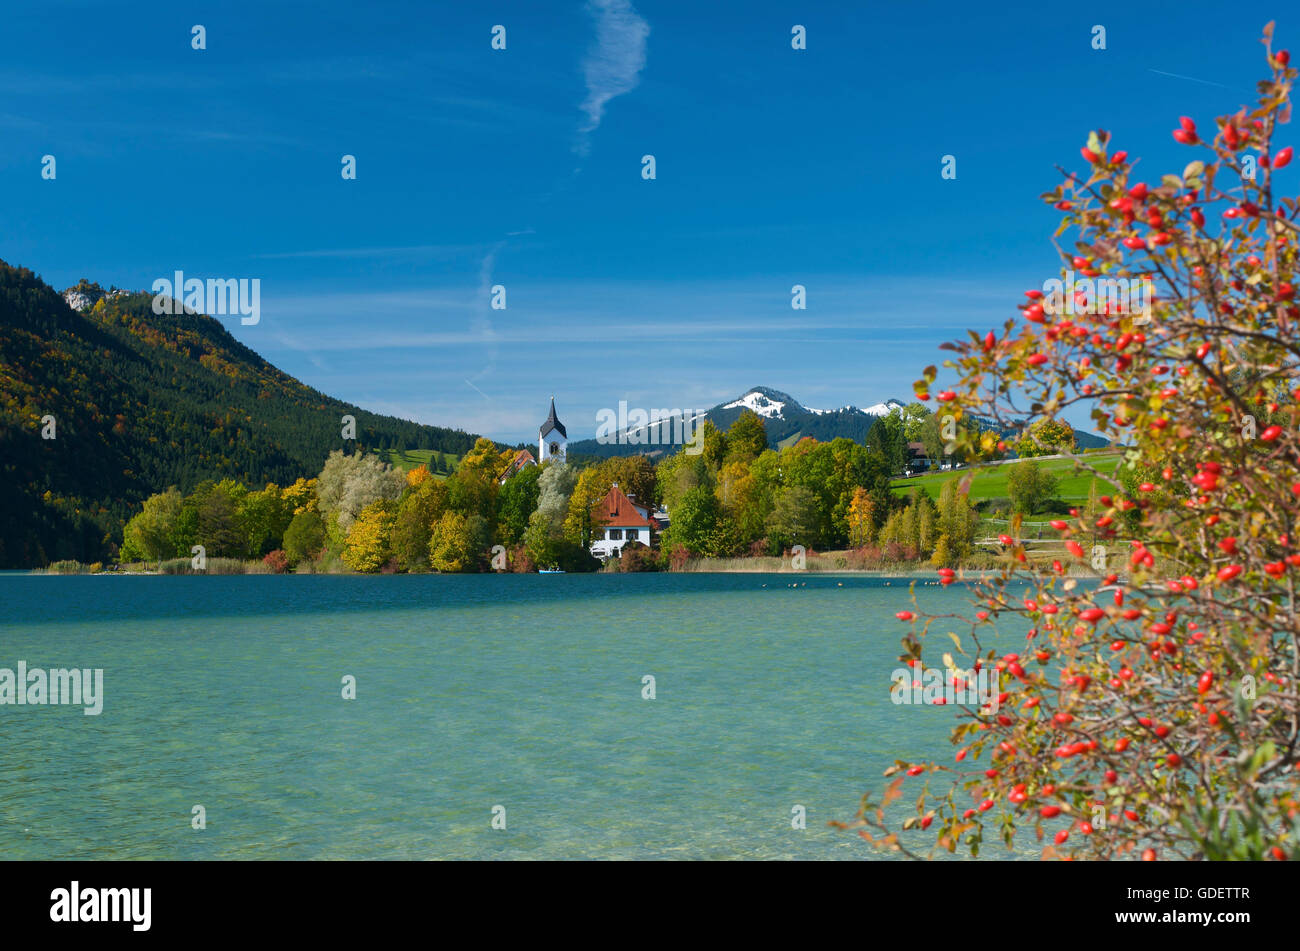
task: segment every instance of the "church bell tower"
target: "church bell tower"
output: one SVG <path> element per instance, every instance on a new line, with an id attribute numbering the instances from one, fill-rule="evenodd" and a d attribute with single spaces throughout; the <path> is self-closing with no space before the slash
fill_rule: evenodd
<path id="1" fill-rule="evenodd" d="M 565 462 L 567 435 L 565 428 L 556 415 L 554 397 L 552 397 L 549 416 L 540 428 L 538 461 L 539 465 L 551 458 L 562 464 Z"/>

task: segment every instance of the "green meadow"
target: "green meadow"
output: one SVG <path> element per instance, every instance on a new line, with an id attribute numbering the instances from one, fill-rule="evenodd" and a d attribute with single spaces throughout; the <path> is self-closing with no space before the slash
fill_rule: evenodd
<path id="1" fill-rule="evenodd" d="M 375 452 L 380 458 L 397 468 L 408 471 L 422 465 L 426 465 L 437 478 L 444 478 L 456 469 L 462 457 L 457 454 L 424 449 L 380 449 Z M 442 461 L 441 469 L 435 465 L 435 456 L 441 457 Z"/>
<path id="2" fill-rule="evenodd" d="M 937 502 L 945 482 L 955 478 L 971 477 L 969 496 L 972 502 L 1008 497 L 1007 484 L 1009 475 L 1015 461 L 955 470 L 930 472 L 916 477 L 895 480 L 892 487 L 895 494 L 908 495 L 918 486 Z M 1083 502 L 1087 500 L 1094 476 L 1089 472 L 1076 470 L 1075 461 L 1066 459 L 1039 459 L 1041 469 L 1056 476 L 1058 480 L 1057 497 L 1066 502 Z M 1088 462 L 1102 473 L 1113 474 L 1123 460 L 1119 452 L 1098 452 L 1085 455 Z M 1098 485 L 1098 494 L 1106 494 L 1109 488 L 1105 482 Z"/>

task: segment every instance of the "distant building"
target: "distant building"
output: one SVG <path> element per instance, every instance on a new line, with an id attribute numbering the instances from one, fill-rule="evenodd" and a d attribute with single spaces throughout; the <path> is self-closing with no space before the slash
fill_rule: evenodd
<path id="1" fill-rule="evenodd" d="M 908 442 L 908 457 L 907 468 L 909 472 L 918 472 L 930 469 L 932 464 L 927 454 L 924 443 L 917 441 Z"/>
<path id="2" fill-rule="evenodd" d="M 498 481 L 503 485 L 507 480 L 520 471 L 525 468 L 536 465 L 536 461 L 530 450 L 524 449 L 518 452 Z"/>
<path id="3" fill-rule="evenodd" d="M 646 507 L 637 505 L 614 483 L 601 501 L 593 508 L 592 515 L 593 523 L 599 525 L 594 530 L 590 550 L 594 556 L 603 560 L 613 555 L 617 555 L 628 542 L 636 541 L 650 547 L 657 524 Z"/>
<path id="4" fill-rule="evenodd" d="M 567 433 L 564 426 L 557 418 L 554 397 L 552 397 L 549 416 L 539 429 L 539 452 L 536 460 L 540 464 L 552 459 L 563 464 L 566 460 Z"/>

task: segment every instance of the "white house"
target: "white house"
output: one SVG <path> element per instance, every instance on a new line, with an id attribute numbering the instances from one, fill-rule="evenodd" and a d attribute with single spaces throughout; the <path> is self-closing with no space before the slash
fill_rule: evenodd
<path id="1" fill-rule="evenodd" d="M 594 530 L 590 550 L 594 556 L 603 560 L 619 553 L 628 542 L 637 541 L 649 547 L 652 543 L 652 534 L 655 524 L 646 508 L 635 504 L 615 483 L 606 495 L 592 510 L 593 523 L 599 525 Z"/>

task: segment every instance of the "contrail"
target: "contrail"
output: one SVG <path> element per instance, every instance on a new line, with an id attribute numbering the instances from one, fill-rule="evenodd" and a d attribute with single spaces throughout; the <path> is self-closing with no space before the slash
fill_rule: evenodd
<path id="1" fill-rule="evenodd" d="M 1220 83 L 1216 82 L 1150 68 L 1147 70 L 1162 75 L 1191 81 L 1204 84 L 1225 88 L 1232 89 L 1233 87 Z"/>

